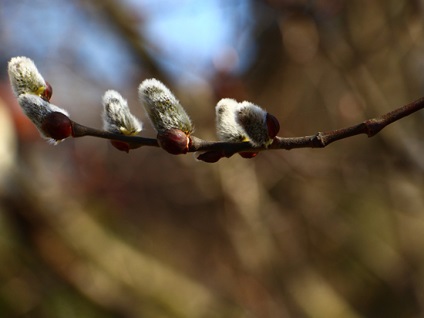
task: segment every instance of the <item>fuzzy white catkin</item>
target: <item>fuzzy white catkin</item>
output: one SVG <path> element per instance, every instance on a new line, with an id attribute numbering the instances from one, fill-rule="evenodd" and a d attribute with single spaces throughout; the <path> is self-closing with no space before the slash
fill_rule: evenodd
<path id="1" fill-rule="evenodd" d="M 29 93 L 21 94 L 18 98 L 18 102 L 26 116 L 32 121 L 39 131 L 42 136 L 50 140 L 52 139 L 45 135 L 41 128 L 43 122 L 47 115 L 54 112 L 58 112 L 63 114 L 69 117 L 69 114 L 63 109 L 46 101 L 40 97 L 36 95 Z"/>
<path id="2" fill-rule="evenodd" d="M 239 142 L 248 141 L 247 135 L 244 129 L 236 120 L 236 115 L 239 109 L 240 105 L 235 99 L 225 98 L 220 100 L 217 104 L 215 108 L 216 114 L 216 129 L 218 138 L 220 141 L 233 142 Z"/>
<path id="3" fill-rule="evenodd" d="M 46 83 L 44 79 L 40 73 L 32 60 L 26 57 L 19 56 L 21 57 L 15 57 L 10 60 L 8 64 L 8 72 L 11 85 L 13 90 L 16 97 L 19 97 L 21 94 L 30 93 L 37 95 L 39 95 L 43 92 L 46 87 Z"/>
<path id="4" fill-rule="evenodd" d="M 153 78 L 144 80 L 139 86 L 138 91 L 139 99 L 144 107 L 149 118 L 157 132 L 165 132 L 171 129 L 178 129 L 187 134 L 192 133 L 194 129 L 191 120 L 180 103 L 169 89 L 161 82 Z"/>
<path id="5" fill-rule="evenodd" d="M 257 147 L 268 146 L 272 141 L 269 136 L 268 131 L 266 120 L 267 112 L 258 106 L 248 101 L 244 101 L 238 105 L 239 107 L 236 113 L 236 120 L 243 128 L 246 133 L 251 144 Z"/>
<path id="6" fill-rule="evenodd" d="M 103 118 L 103 126 L 106 131 L 127 135 L 134 135 L 142 130 L 142 123 L 130 112 L 127 101 L 116 91 L 112 90 L 109 90 L 104 93 L 102 100 L 103 108 L 102 120 Z"/>

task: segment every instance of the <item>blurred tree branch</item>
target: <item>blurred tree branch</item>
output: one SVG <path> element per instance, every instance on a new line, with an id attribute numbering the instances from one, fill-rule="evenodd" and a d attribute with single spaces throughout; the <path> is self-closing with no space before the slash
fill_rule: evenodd
<path id="1" fill-rule="evenodd" d="M 90 7 L 94 5 L 111 24 L 125 41 L 136 57 L 136 59 L 142 66 L 142 71 L 153 77 L 166 78 L 166 74 L 160 67 L 149 52 L 148 50 L 149 44 L 140 31 L 143 22 L 140 15 L 135 16 L 133 11 L 132 11 L 126 6 L 123 3 L 111 0 L 99 1 L 94 1 L 80 0 L 80 2 L 90 14 Z"/>
<path id="2" fill-rule="evenodd" d="M 71 206 L 61 200 L 59 192 L 51 196 L 39 191 L 37 184 L 28 180 L 18 169 L 12 169 L 13 174 L 7 190 L 0 194 L 6 216 L 20 229 L 20 234 L 30 247 L 30 251 L 44 262 L 52 273 L 56 275 L 82 295 L 88 298 L 101 310 L 115 314 L 120 317 L 139 317 L 148 313 L 152 316 L 193 317 L 214 317 L 213 310 L 226 314 L 239 310 L 237 305 L 221 298 L 218 292 L 213 291 L 195 279 L 162 262 L 154 257 L 136 248 L 104 227 L 97 219 L 85 213 L 79 205 Z"/>

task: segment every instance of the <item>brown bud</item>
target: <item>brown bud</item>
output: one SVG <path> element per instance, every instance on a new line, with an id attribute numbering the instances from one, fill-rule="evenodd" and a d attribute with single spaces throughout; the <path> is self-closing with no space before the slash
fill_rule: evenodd
<path id="1" fill-rule="evenodd" d="M 189 136 L 180 129 L 173 128 L 165 131 L 159 132 L 157 135 L 157 139 L 159 144 L 163 149 L 172 154 L 178 155 L 179 154 L 185 154 L 189 151 L 190 140 Z"/>
<path id="2" fill-rule="evenodd" d="M 266 118 L 266 122 L 268 133 L 269 138 L 274 139 L 277 135 L 278 134 L 280 129 L 280 125 L 278 120 L 276 117 L 269 113 L 267 113 Z"/>
<path id="3" fill-rule="evenodd" d="M 46 87 L 40 97 L 46 101 L 49 102 L 52 96 L 53 90 L 52 86 L 46 81 Z"/>
<path id="4" fill-rule="evenodd" d="M 239 155 L 244 158 L 249 159 L 256 157 L 258 154 L 258 152 L 240 152 Z"/>
<path id="5" fill-rule="evenodd" d="M 64 114 L 60 112 L 51 112 L 46 115 L 43 119 L 43 121 L 41 125 L 41 129 L 44 135 L 47 137 L 53 138 L 56 141 L 64 139 L 72 135 L 72 123 L 70 119 Z"/>
<path id="6" fill-rule="evenodd" d="M 226 156 L 220 151 L 207 151 L 209 152 L 200 153 L 202 154 L 198 155 L 196 159 L 209 163 L 214 163 Z"/>
<path id="7" fill-rule="evenodd" d="M 114 140 L 111 140 L 111 144 L 117 149 L 124 152 L 129 153 L 130 147 L 128 143 L 126 142 Z"/>

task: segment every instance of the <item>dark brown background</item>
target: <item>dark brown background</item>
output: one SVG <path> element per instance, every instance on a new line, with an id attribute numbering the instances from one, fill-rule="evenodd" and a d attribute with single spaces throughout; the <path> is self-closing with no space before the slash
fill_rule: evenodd
<path id="1" fill-rule="evenodd" d="M 55 147 L 45 144 L 20 111 L 11 93 L 5 69 L 12 55 L 26 55 L 33 58 L 54 89 L 52 102 L 66 108 L 77 122 L 100 128 L 100 97 L 109 86 L 93 78 L 76 56 L 77 50 L 38 53 L 14 48 L 11 40 L 19 37 L 2 21 L 2 57 L 0 157 L 0 317 L 356 317 L 420 317 L 424 315 L 424 143 L 423 113 L 417 113 L 390 126 L 371 139 L 360 136 L 338 142 L 324 149 L 305 149 L 265 152 L 250 161 L 236 156 L 211 165 L 195 161 L 191 154 L 175 157 L 155 148 L 142 148 L 126 154 L 118 152 L 105 141 L 92 138 L 68 140 Z M 282 136 L 300 136 L 351 125 L 389 111 L 424 95 L 424 58 L 423 9 L 421 1 L 376 0 L 342 1 L 332 0 L 302 1 L 252 1 L 252 38 L 257 50 L 251 65 L 245 72 L 236 74 L 223 67 L 211 67 L 205 80 L 192 86 L 182 85 L 183 80 L 171 75 L 152 58 L 154 50 L 139 32 L 144 19 L 131 16 L 128 8 L 117 1 L 79 1 L 75 8 L 81 15 L 122 38 L 134 64 L 125 88 L 118 88 L 145 123 L 145 136 L 155 136 L 136 99 L 136 87 L 143 78 L 156 77 L 170 86 L 193 119 L 198 137 L 214 140 L 214 105 L 222 97 L 252 100 L 280 119 Z M 233 56 L 224 49 L 221 63 L 231 65 Z M 51 41 L 42 34 L 34 34 L 34 41 Z M 23 29 L 31 28 L 31 23 L 22 19 Z M 37 4 L 27 2 L 27 10 Z"/>

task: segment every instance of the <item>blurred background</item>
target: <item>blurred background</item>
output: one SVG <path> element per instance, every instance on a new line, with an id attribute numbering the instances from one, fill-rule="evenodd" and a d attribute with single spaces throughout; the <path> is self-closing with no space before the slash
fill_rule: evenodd
<path id="1" fill-rule="evenodd" d="M 352 125 L 396 108 L 424 96 L 424 1 L 415 0 L 196 0 L 108 0 L 0 1 L 0 317 L 327 317 L 424 317 L 424 112 L 419 112 L 391 125 L 371 139 L 361 135 L 335 143 L 324 149 L 300 149 L 263 152 L 250 161 L 237 156 L 211 164 L 196 161 L 192 155 L 172 156 L 156 148 L 140 148 L 127 154 L 118 151 L 106 141 L 93 138 L 68 139 L 56 146 L 48 145 L 21 111 L 11 91 L 7 75 L 7 62 L 14 56 L 29 56 L 54 88 L 52 103 L 68 110 L 73 120 L 100 129 L 101 97 L 107 89 L 117 89 L 128 101 L 133 113 L 144 122 L 143 136 L 156 136 L 137 100 L 137 86 L 144 78 L 157 77 L 175 92 L 196 125 L 196 137 L 215 140 L 214 107 L 222 97 L 253 101 L 280 119 L 282 137 L 302 136 Z"/>

